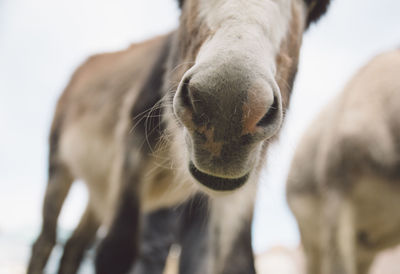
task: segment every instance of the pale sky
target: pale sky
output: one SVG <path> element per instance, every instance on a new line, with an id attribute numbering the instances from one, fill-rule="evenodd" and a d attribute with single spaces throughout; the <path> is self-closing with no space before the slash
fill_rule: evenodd
<path id="1" fill-rule="evenodd" d="M 0 0 L 0 266 L 7 264 L 19 274 L 21 264 L 26 258 L 32 238 L 36 236 L 40 222 L 40 211 L 46 181 L 47 137 L 56 100 L 75 68 L 90 54 L 124 48 L 130 44 L 173 29 L 177 25 L 178 11 L 173 0 L 58 0 Z M 328 13 L 304 35 L 300 66 L 288 116 L 280 142 L 271 150 L 267 169 L 260 183 L 260 188 L 254 223 L 254 248 L 258 253 L 276 245 L 298 246 L 297 228 L 287 208 L 284 198 L 284 183 L 289 163 L 297 141 L 311 119 L 338 92 L 357 69 L 375 55 L 384 50 L 400 46 L 400 0 L 334 0 Z M 78 220 L 86 199 L 84 188 L 78 184 L 71 193 L 61 217 L 60 226 L 65 229 L 72 229 Z M 14 246 L 13 250 L 6 246 Z"/>

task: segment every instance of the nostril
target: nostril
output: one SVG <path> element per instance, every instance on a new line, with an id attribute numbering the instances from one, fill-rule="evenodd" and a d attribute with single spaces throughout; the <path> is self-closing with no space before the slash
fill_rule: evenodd
<path id="1" fill-rule="evenodd" d="M 273 123 L 273 122 L 278 116 L 279 109 L 277 97 L 274 97 L 274 101 L 272 105 L 270 107 L 268 111 L 257 124 L 257 126 L 261 127 L 265 127 L 268 126 Z"/>
<path id="2" fill-rule="evenodd" d="M 189 91 L 189 87 L 190 77 L 188 77 L 184 79 L 181 86 L 181 92 L 180 96 L 183 104 L 184 106 L 192 108 L 192 105 L 190 96 Z"/>

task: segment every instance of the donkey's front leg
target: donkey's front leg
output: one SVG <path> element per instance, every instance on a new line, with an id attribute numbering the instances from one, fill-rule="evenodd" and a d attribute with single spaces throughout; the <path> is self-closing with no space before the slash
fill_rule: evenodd
<path id="1" fill-rule="evenodd" d="M 321 273 L 328 274 L 335 274 L 339 273 L 344 274 L 353 274 L 357 273 L 356 260 L 355 224 L 354 215 L 354 209 L 352 203 L 344 193 L 334 189 L 329 189 L 328 194 L 324 198 L 325 203 L 323 209 L 323 215 L 322 219 L 323 225 L 321 244 L 322 246 L 322 269 Z"/>
<path id="2" fill-rule="evenodd" d="M 212 198 L 210 202 L 210 221 L 209 228 L 210 238 L 209 246 L 212 262 L 211 271 L 208 273 L 219 274 L 251 274 L 255 273 L 254 260 L 251 244 L 251 227 L 254 204 L 256 185 L 249 182 L 245 189 L 223 197 Z"/>
<path id="3" fill-rule="evenodd" d="M 113 216 L 112 222 L 107 234 L 98 247 L 95 262 L 96 274 L 123 274 L 128 272 L 139 254 L 140 211 L 139 189 L 143 179 L 143 174 L 148 158 L 148 154 L 133 149 L 132 143 L 136 140 L 132 138 L 128 141 L 121 165 L 116 168 L 119 175 L 116 180 L 120 187 L 116 201 L 116 209 Z"/>
<path id="4" fill-rule="evenodd" d="M 233 242 L 227 258 L 226 258 L 222 273 L 225 274 L 256 274 L 254 263 L 254 259 L 251 241 L 251 233 L 252 219 L 250 215 L 249 218 L 244 219 L 241 229 L 239 230 L 235 240 Z"/>
<path id="5" fill-rule="evenodd" d="M 197 274 L 210 273 L 210 265 L 209 242 L 210 231 L 209 226 L 209 198 L 201 194 L 197 194 L 183 205 L 183 209 L 179 223 L 180 226 L 177 232 L 177 239 L 181 247 L 181 253 L 179 263 L 179 274 Z"/>
<path id="6" fill-rule="evenodd" d="M 143 226 L 141 236 L 140 257 L 134 266 L 134 268 L 131 274 L 160 274 L 164 273 L 164 270 L 171 245 L 176 241 L 176 230 L 181 212 L 182 206 L 176 208 L 167 208 L 146 214 L 143 219 Z"/>
<path id="7" fill-rule="evenodd" d="M 181 245 L 182 249 L 180 260 L 179 274 L 251 274 L 255 273 L 254 265 L 254 261 L 251 243 L 252 201 L 236 201 L 239 204 L 235 205 L 235 201 L 231 201 L 233 204 L 225 204 L 225 198 L 219 201 L 214 200 L 210 201 L 209 197 L 199 194 L 186 203 L 180 221 L 181 228 L 178 233 L 178 241 Z M 236 206 L 240 207 L 241 204 L 243 206 L 240 211 L 236 211 Z M 223 211 L 230 209 L 234 210 L 229 213 Z"/>
<path id="8" fill-rule="evenodd" d="M 126 191 L 121 198 L 115 217 L 106 237 L 102 241 L 98 247 L 95 262 L 96 274 L 107 274 L 111 273 L 116 274 L 123 274 L 128 272 L 131 266 L 138 255 L 139 235 L 139 204 L 138 197 L 130 191 Z"/>

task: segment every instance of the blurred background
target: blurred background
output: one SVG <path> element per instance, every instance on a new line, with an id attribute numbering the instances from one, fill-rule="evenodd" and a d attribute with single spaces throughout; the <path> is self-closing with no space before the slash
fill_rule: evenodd
<path id="1" fill-rule="evenodd" d="M 47 138 L 56 101 L 76 67 L 91 54 L 122 49 L 133 43 L 167 32 L 177 26 L 179 13 L 175 0 L 34 0 L 0 0 L 0 274 L 24 273 L 32 241 L 37 235 L 41 222 L 41 205 L 46 183 L 47 157 Z M 312 26 L 304 36 L 299 69 L 289 112 L 280 140 L 269 152 L 268 168 L 264 171 L 258 195 L 253 228 L 254 233 L 253 244 L 255 252 L 260 254 L 278 246 L 285 248 L 295 248 L 300 244 L 297 226 L 286 204 L 284 192 L 285 179 L 297 141 L 311 120 L 326 103 L 339 92 L 353 73 L 373 56 L 385 50 L 400 46 L 400 0 L 333 0 L 329 12 L 319 23 Z M 81 182 L 74 185 L 62 212 L 59 224 L 61 243 L 67 237 L 78 221 L 86 202 L 86 191 Z M 57 250 L 48 269 L 51 274 L 58 259 Z M 90 264 L 81 269 L 81 273 L 91 273 Z"/>

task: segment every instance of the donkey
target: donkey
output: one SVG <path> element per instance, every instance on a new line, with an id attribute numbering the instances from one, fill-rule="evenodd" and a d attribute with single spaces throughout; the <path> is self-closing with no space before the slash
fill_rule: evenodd
<path id="1" fill-rule="evenodd" d="M 205 193 L 208 198 L 208 217 L 206 235 L 208 242 L 205 263 L 197 269 L 198 273 L 222 273 L 238 235 L 242 233 L 244 224 L 250 223 L 259 173 L 264 161 L 268 145 L 276 136 L 282 124 L 296 72 L 303 31 L 326 11 L 330 0 L 180 0 L 179 4 L 182 10 L 178 29 L 169 34 L 138 44 L 119 52 L 97 55 L 88 59 L 74 74 L 58 102 L 50 134 L 49 176 L 43 209 L 43 222 L 40 234 L 33 246 L 28 273 L 41 273 L 56 241 L 56 223 L 61 208 L 72 182 L 79 177 L 86 182 L 89 192 L 89 202 L 80 223 L 66 244 L 58 273 L 72 273 L 76 271 L 84 251 L 93 240 L 99 226 L 103 225 L 109 229 L 107 236 L 99 247 L 96 262 L 97 273 L 125 273 L 130 265 L 118 261 L 129 257 L 133 262 L 138 255 L 141 216 L 145 213 L 179 204 L 198 192 Z M 240 273 L 255 273 L 251 270 Z"/>
<path id="2" fill-rule="evenodd" d="M 307 274 L 367 274 L 375 255 L 380 251 L 400 243 L 400 66 L 400 49 L 380 54 L 358 71 L 338 97 L 328 105 L 312 124 L 301 141 L 293 160 L 287 183 L 287 199 L 299 225 L 302 241 L 307 259 Z"/>

